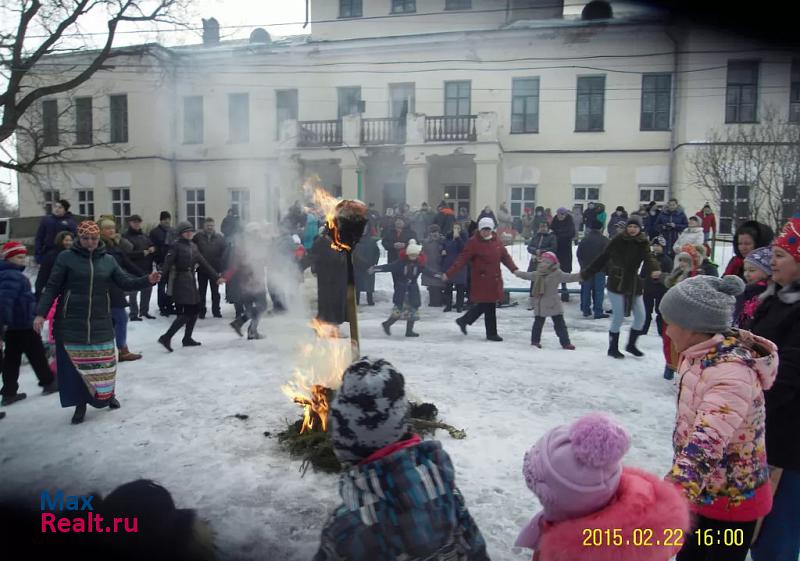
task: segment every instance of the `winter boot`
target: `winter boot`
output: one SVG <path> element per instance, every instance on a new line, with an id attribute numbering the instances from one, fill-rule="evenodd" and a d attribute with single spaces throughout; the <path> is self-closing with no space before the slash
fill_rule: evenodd
<path id="1" fill-rule="evenodd" d="M 143 355 L 139 354 L 130 352 L 127 346 L 123 346 L 118 349 L 118 361 L 122 362 L 127 361 L 133 361 L 141 359 Z"/>
<path id="2" fill-rule="evenodd" d="M 565 350 L 575 350 L 576 348 L 573 344 L 569 343 L 565 344 L 563 344 L 562 347 Z"/>
<path id="3" fill-rule="evenodd" d="M 619 340 L 620 333 L 609 332 L 609 346 L 607 355 L 616 359 L 623 359 L 624 355 L 620 352 L 618 348 Z"/>
<path id="4" fill-rule="evenodd" d="M 666 365 L 664 371 L 663 375 L 664 379 L 668 380 L 672 380 L 674 377 L 675 371 L 668 365 Z"/>
<path id="5" fill-rule="evenodd" d="M 373 306 L 375 305 L 374 298 L 374 293 L 372 292 L 367 292 L 367 305 L 369 306 Z"/>
<path id="6" fill-rule="evenodd" d="M 58 383 L 57 379 L 54 379 L 51 383 L 43 387 L 42 395 L 50 395 L 50 394 L 58 392 Z"/>
<path id="7" fill-rule="evenodd" d="M 158 338 L 158 342 L 167 350 L 170 352 L 174 352 L 171 346 L 171 339 L 172 338 L 165 334 Z"/>
<path id="8" fill-rule="evenodd" d="M 119 409 L 121 406 L 120 402 L 114 397 L 110 398 L 109 403 L 108 405 L 110 409 Z"/>
<path id="9" fill-rule="evenodd" d="M 390 327 L 399 319 L 396 317 L 392 316 L 385 321 L 381 324 L 384 331 L 387 335 L 391 335 Z"/>
<path id="10" fill-rule="evenodd" d="M 455 321 L 464 335 L 467 335 L 467 322 L 462 318 L 464 317 L 460 317 L 455 320 Z"/>
<path id="11" fill-rule="evenodd" d="M 143 321 L 142 318 L 136 315 L 131 315 L 133 314 L 129 315 L 129 321 Z"/>
<path id="12" fill-rule="evenodd" d="M 196 341 L 192 338 L 193 330 L 195 326 L 198 317 L 193 315 L 188 317 L 185 330 L 184 335 L 182 342 L 183 346 L 199 346 L 202 344 Z"/>
<path id="13" fill-rule="evenodd" d="M 87 407 L 85 403 L 80 405 L 76 406 L 75 411 L 72 417 L 71 422 L 73 424 L 79 424 L 83 422 L 86 412 Z"/>
<path id="14" fill-rule="evenodd" d="M 642 332 L 637 330 L 631 329 L 630 331 L 629 340 L 626 346 L 625 351 L 637 357 L 642 357 L 645 355 L 636 347 L 636 343 L 638 339 L 642 334 Z"/>
<path id="15" fill-rule="evenodd" d="M 220 309 L 219 308 L 215 308 L 212 310 L 212 314 L 214 318 L 221 318 L 223 317 Z"/>
<path id="16" fill-rule="evenodd" d="M 146 313 L 142 313 L 141 316 L 148 319 L 156 319 L 156 317 L 152 315 L 148 312 L 144 312 Z"/>
<path id="17" fill-rule="evenodd" d="M 1 402 L 0 400 L 0 405 L 7 406 L 24 399 L 28 396 L 26 395 L 28 394 L 20 392 L 12 395 L 3 396 Z"/>
<path id="18" fill-rule="evenodd" d="M 503 338 L 496 334 L 492 335 L 487 335 L 486 339 L 490 341 L 497 342 L 502 342 Z"/>
<path id="19" fill-rule="evenodd" d="M 240 337 L 244 336 L 243 335 L 242 329 L 243 325 L 246 320 L 244 320 L 241 318 L 236 318 L 229 324 Z"/>
<path id="20" fill-rule="evenodd" d="M 407 321 L 405 337 L 419 337 L 419 334 L 414 332 L 413 329 L 413 325 L 414 327 L 415 320 L 410 319 L 408 320 Z"/>
<path id="21" fill-rule="evenodd" d="M 6 413 L 4 412 L 0 412 L 0 419 L 4 418 L 6 415 Z"/>

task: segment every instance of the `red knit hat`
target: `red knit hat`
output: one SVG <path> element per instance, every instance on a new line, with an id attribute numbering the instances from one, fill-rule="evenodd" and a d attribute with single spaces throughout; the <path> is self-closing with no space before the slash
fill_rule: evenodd
<path id="1" fill-rule="evenodd" d="M 18 242 L 14 241 L 10 241 L 3 245 L 0 251 L 0 255 L 2 255 L 2 258 L 6 260 L 16 255 L 27 255 L 27 250 L 24 245 Z"/>
<path id="2" fill-rule="evenodd" d="M 784 227 L 780 235 L 774 240 L 773 245 L 781 248 L 789 253 L 796 261 L 800 262 L 800 213 L 796 213 Z"/>

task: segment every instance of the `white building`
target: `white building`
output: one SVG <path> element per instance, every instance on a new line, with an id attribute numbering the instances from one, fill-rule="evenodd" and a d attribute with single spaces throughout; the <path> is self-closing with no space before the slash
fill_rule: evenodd
<path id="1" fill-rule="evenodd" d="M 474 217 L 483 206 L 508 202 L 514 215 L 536 204 L 554 209 L 597 201 L 631 210 L 643 202 L 676 197 L 693 213 L 710 197 L 692 185 L 686 160 L 712 129 L 756 120 L 767 103 L 800 118 L 800 88 L 791 53 L 709 30 L 669 24 L 662 15 L 614 2 L 612 19 L 582 20 L 581 5 L 564 6 L 550 0 L 311 0 L 311 35 L 271 40 L 264 30 L 255 30 L 249 41 L 218 42 L 212 24 L 203 45 L 171 48 L 146 46 L 141 55 L 115 59 L 113 70 L 102 72 L 69 95 L 43 102 L 44 131 L 72 129 L 51 140 L 63 146 L 87 140 L 87 133 L 111 144 L 72 153 L 70 163 L 47 166 L 44 194 L 28 177 L 19 177 L 21 214 L 41 213 L 42 204 L 58 196 L 70 199 L 79 215 L 115 214 L 121 219 L 136 212 L 155 224 L 159 210 L 169 209 L 180 219 L 220 218 L 234 205 L 249 219 L 272 219 L 301 195 L 303 180 L 316 173 L 331 192 L 375 203 L 378 209 L 405 201 L 415 208 L 423 201 L 468 207 Z M 735 217 L 733 199 L 720 210 L 727 228 Z M 746 194 L 746 187 L 733 188 L 733 198 Z M 57 108 L 71 107 L 56 123 Z"/>

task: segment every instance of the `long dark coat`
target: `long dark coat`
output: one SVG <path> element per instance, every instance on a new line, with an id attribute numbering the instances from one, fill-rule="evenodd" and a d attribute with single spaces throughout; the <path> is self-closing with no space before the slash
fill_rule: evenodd
<path id="1" fill-rule="evenodd" d="M 123 270 L 112 256 L 108 254 L 102 241 L 94 252 L 89 252 L 76 241 L 71 248 L 60 253 L 37 306 L 37 315 L 46 316 L 56 297 L 61 297 L 56 310 L 54 332 L 57 340 L 68 343 L 85 344 L 105 343 L 114 339 L 114 332 L 111 316 L 111 301 L 108 288 L 113 284 L 125 291 L 140 290 L 150 285 L 146 276 L 134 277 Z"/>
<path id="2" fill-rule="evenodd" d="M 426 266 L 427 270 L 422 273 L 422 286 L 439 288 L 444 286 L 443 280 L 432 275 L 443 272 L 443 262 L 444 240 L 440 237 L 437 239 L 429 239 L 424 242 L 422 246 L 422 253 L 425 257 Z"/>
<path id="3" fill-rule="evenodd" d="M 54 246 L 45 252 L 41 260 L 39 269 L 35 283 L 35 295 L 37 302 L 40 297 L 46 285 L 48 279 L 51 273 L 56 260 L 59 254 L 64 250 L 63 246 Z"/>
<path id="4" fill-rule="evenodd" d="M 312 246 L 311 252 L 311 264 L 312 272 L 317 276 L 318 298 L 318 320 L 338 325 L 347 321 L 346 299 L 347 295 L 347 266 L 345 253 L 337 251 L 331 248 L 332 240 L 325 234 L 317 238 Z"/>
<path id="5" fill-rule="evenodd" d="M 44 216 L 40 222 L 35 239 L 35 254 L 37 262 L 41 262 L 41 259 L 46 251 L 54 246 L 55 236 L 62 231 L 70 231 L 75 237 L 77 229 L 77 224 L 75 219 L 71 213 L 66 212 L 61 218 L 51 214 Z"/>
<path id="6" fill-rule="evenodd" d="M 356 287 L 358 291 L 368 292 L 374 292 L 375 286 L 375 282 L 374 275 L 367 274 L 367 270 L 371 267 L 377 265 L 380 258 L 380 250 L 375 239 L 369 237 L 365 237 L 360 240 L 353 251 L 353 259 Z"/>
<path id="7" fill-rule="evenodd" d="M 199 231 L 193 238 L 193 240 L 203 256 L 211 267 L 219 271 L 223 269 L 224 263 L 224 256 L 227 245 L 224 237 L 220 234 L 216 232 L 210 235 L 203 231 Z"/>
<path id="8" fill-rule="evenodd" d="M 588 280 L 598 272 L 604 270 L 607 274 L 607 289 L 611 292 L 631 296 L 643 295 L 643 279 L 638 275 L 643 264 L 645 265 L 647 274 L 660 270 L 660 265 L 652 254 L 647 236 L 642 231 L 638 236 L 633 237 L 624 232 L 619 234 L 611 241 L 603 252 L 585 269 L 581 272 L 583 280 Z"/>
<path id="9" fill-rule="evenodd" d="M 470 238 L 461 254 L 453 265 L 446 272 L 448 278 L 453 278 L 465 265 L 470 264 L 470 300 L 474 303 L 493 303 L 503 299 L 503 282 L 500 264 L 504 264 L 512 273 L 518 268 L 495 232 L 490 239 L 484 240 L 478 232 Z"/>
<path id="10" fill-rule="evenodd" d="M 147 273 L 152 272 L 153 254 L 145 254 L 145 250 L 153 246 L 151 239 L 141 230 L 135 230 L 130 228 L 121 236 L 125 239 L 134 247 L 127 255 L 138 268 Z"/>
<path id="11" fill-rule="evenodd" d="M 195 243 L 180 237 L 171 247 L 166 255 L 162 269 L 162 274 L 168 277 L 168 292 L 172 297 L 176 305 L 195 305 L 201 302 L 194 271 L 200 266 L 210 278 L 215 279 L 219 276 L 218 272 L 210 266 L 199 250 Z"/>
<path id="12" fill-rule="evenodd" d="M 141 269 L 128 257 L 128 253 L 124 251 L 120 245 L 114 240 L 104 240 L 107 253 L 113 257 L 124 271 L 134 276 L 139 277 L 148 274 Z M 128 307 L 129 303 L 124 290 L 113 284 L 109 286 L 109 293 L 112 308 L 121 308 Z"/>
<path id="13" fill-rule="evenodd" d="M 442 270 L 448 270 L 456 261 L 464 249 L 469 238 L 466 231 L 462 230 L 459 236 L 455 237 L 451 235 L 444 241 L 444 248 L 446 253 L 443 259 L 442 266 Z M 466 285 L 467 281 L 467 268 L 462 268 L 456 275 L 448 280 L 457 285 Z"/>
<path id="14" fill-rule="evenodd" d="M 572 253 L 573 242 L 576 235 L 575 224 L 570 215 L 566 214 L 564 219 L 554 218 L 550 225 L 551 230 L 556 238 L 556 254 L 560 263 L 560 269 L 565 272 L 571 273 L 573 268 L 573 251 Z"/>
<path id="15" fill-rule="evenodd" d="M 382 245 L 387 251 L 387 262 L 391 262 L 396 261 L 399 257 L 399 250 L 394 248 L 394 244 L 398 242 L 406 244 L 412 239 L 414 239 L 414 234 L 408 227 L 404 227 L 404 229 L 398 232 L 393 224 L 390 229 L 384 230 L 382 241 Z"/>

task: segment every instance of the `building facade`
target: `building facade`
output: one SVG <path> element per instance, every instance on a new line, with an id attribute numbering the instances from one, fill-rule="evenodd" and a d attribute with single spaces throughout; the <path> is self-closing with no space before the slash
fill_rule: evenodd
<path id="1" fill-rule="evenodd" d="M 550 0 L 311 0 L 311 35 L 272 40 L 264 30 L 254 30 L 249 41 L 220 42 L 211 21 L 203 45 L 169 48 L 151 45 L 140 54 L 115 60 L 114 69 L 100 73 L 69 95 L 43 102 L 43 127 L 67 131 L 54 140 L 59 144 L 78 143 L 92 129 L 103 145 L 71 153 L 69 161 L 49 166 L 37 181 L 19 177 L 21 214 L 36 214 L 57 195 L 70 199 L 80 215 L 111 213 L 121 220 L 135 212 L 154 224 L 161 209 L 199 224 L 207 215 L 219 219 L 233 206 L 248 220 L 275 220 L 293 201 L 302 199 L 304 181 L 313 176 L 336 195 L 366 200 L 380 209 L 402 203 L 417 207 L 423 201 L 467 208 L 472 215 L 505 202 L 515 216 L 534 206 L 580 208 L 593 201 L 634 210 L 642 203 L 677 197 L 688 211 L 697 211 L 711 196 L 694 185 L 689 163 L 693 151 L 701 148 L 711 130 L 755 122 L 767 105 L 800 118 L 800 83 L 795 91 L 792 52 L 669 21 L 663 15 L 612 2 L 613 18 L 582 19 L 580 5 L 565 6 Z M 736 198 L 743 196 L 732 176 L 733 196 L 719 208 L 728 230 L 736 223 Z"/>

